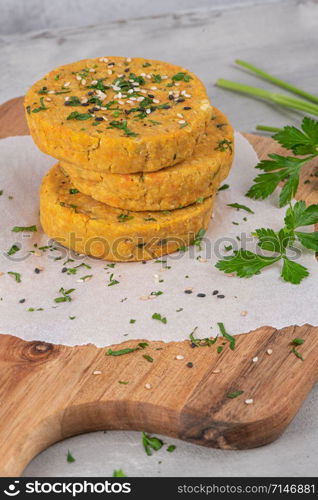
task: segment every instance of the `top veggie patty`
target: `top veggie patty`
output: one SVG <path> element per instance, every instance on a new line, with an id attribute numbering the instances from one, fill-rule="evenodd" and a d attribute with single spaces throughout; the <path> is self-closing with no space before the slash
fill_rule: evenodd
<path id="1" fill-rule="evenodd" d="M 143 171 L 154 171 L 177 163 L 191 156 L 196 144 L 204 133 L 212 114 L 212 109 L 203 84 L 195 75 L 178 66 L 163 62 L 138 58 L 103 57 L 94 59 L 88 59 L 60 67 L 52 71 L 32 86 L 25 97 L 28 124 L 34 140 L 41 150 L 57 158 L 83 167 L 106 172 L 121 173 L 129 173 Z"/>

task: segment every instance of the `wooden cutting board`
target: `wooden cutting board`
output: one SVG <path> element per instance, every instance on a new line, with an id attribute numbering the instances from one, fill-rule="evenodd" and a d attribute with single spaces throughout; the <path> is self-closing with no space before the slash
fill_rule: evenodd
<path id="1" fill-rule="evenodd" d="M 318 377 L 318 326 L 291 326 L 278 330 L 266 325 L 249 334 L 237 336 L 235 351 L 225 345 L 221 354 L 217 354 L 216 346 L 193 348 L 188 340 L 181 342 L 149 342 L 147 349 L 117 357 L 105 356 L 106 350 L 111 347 L 115 350 L 136 346 L 140 340 L 128 341 L 118 345 L 100 349 L 92 345 L 69 347 L 36 341 L 27 342 L 10 335 L 0 335 L 0 476 L 19 476 L 34 456 L 55 442 L 80 433 L 105 429 L 130 429 L 163 434 L 206 446 L 228 449 L 244 449 L 264 445 L 276 439 L 285 429 L 294 416 Z M 28 134 L 21 98 L 16 98 L 0 106 L 0 138 Z M 315 204 L 318 200 L 318 178 L 311 175 L 318 166 L 309 165 L 303 173 L 297 198 Z M 268 152 L 285 153 L 272 139 L 245 134 L 261 158 L 265 158 Z M 298 349 L 304 357 L 303 362 L 293 354 L 291 343 L 296 336 L 306 340 Z M 237 391 L 245 391 L 233 400 L 226 396 Z M 154 359 L 153 363 L 144 361 L 143 354 L 148 354 Z M 306 179 L 310 180 L 310 184 L 303 184 Z M 251 398 L 254 403 L 245 404 Z M 129 381 L 127 385 L 118 382 Z"/>

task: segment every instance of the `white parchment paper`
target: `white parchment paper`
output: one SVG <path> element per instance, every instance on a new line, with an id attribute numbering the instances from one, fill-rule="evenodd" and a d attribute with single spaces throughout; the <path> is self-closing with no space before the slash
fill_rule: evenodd
<path id="1" fill-rule="evenodd" d="M 0 141 L 0 190 L 4 191 L 0 198 L 0 281 L 0 332 L 12 334 L 28 340 L 35 339 L 70 345 L 92 343 L 101 346 L 135 338 L 169 341 L 185 339 L 194 328 L 198 327 L 197 335 L 202 337 L 218 334 L 217 322 L 223 322 L 231 334 L 244 333 L 263 325 L 270 325 L 278 328 L 292 324 L 318 324 L 318 314 L 314 299 L 318 292 L 317 265 L 312 252 L 304 251 L 298 261 L 310 269 L 310 276 L 299 285 L 293 285 L 282 281 L 279 275 L 280 263 L 264 270 L 261 275 L 246 279 L 227 276 L 213 266 L 221 256 L 228 254 L 223 247 L 231 244 L 240 246 L 237 236 L 243 241 L 255 228 L 266 227 L 278 229 L 282 226 L 285 209 L 278 209 L 277 194 L 264 201 L 253 201 L 244 196 L 256 173 L 254 168 L 258 160 L 255 152 L 246 139 L 237 133 L 235 137 L 235 160 L 230 176 L 225 182 L 230 185 L 230 189 L 219 192 L 212 220 L 201 250 L 194 247 L 184 253 L 179 252 L 163 259 L 167 263 L 157 262 L 116 264 L 114 268 L 107 267 L 106 262 L 73 254 L 64 249 L 46 249 L 39 251 L 39 247 L 53 245 L 40 228 L 38 191 L 44 173 L 54 164 L 55 160 L 41 153 L 29 137 L 14 137 Z M 56 304 L 53 300 L 58 297 L 61 286 L 65 289 L 75 288 L 71 302 Z M 38 228 L 36 233 L 12 233 L 13 226 L 29 226 L 36 224 Z M 248 205 L 256 214 L 239 211 L 226 205 L 234 202 Z M 78 267 L 76 274 L 62 273 L 63 268 L 72 268 L 86 262 L 92 268 Z M 21 250 L 9 258 L 6 253 L 13 244 L 21 245 Z M 166 324 L 152 318 L 153 313 L 158 313 L 167 320 Z M 21 273 L 21 283 L 17 283 L 9 272 Z M 111 274 L 120 283 L 108 287 Z M 80 277 L 93 275 L 89 281 L 81 282 Z M 249 242 L 248 248 L 255 251 L 255 243 Z M 164 292 L 157 296 L 150 294 L 158 291 Z M 37 275 L 35 268 L 42 270 Z M 184 293 L 189 288 L 193 293 Z M 71 257 L 74 261 L 65 263 Z"/>

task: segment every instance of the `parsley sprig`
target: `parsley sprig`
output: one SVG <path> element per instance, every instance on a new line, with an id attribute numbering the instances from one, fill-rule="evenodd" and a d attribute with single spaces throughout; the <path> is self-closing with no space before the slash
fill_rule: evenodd
<path id="1" fill-rule="evenodd" d="M 265 256 L 243 249 L 234 251 L 233 255 L 224 257 L 216 263 L 216 267 L 220 270 L 226 273 L 235 273 L 240 277 L 250 277 L 260 273 L 264 268 L 282 260 L 281 277 L 286 281 L 295 284 L 299 284 L 303 279 L 309 275 L 308 270 L 300 264 L 288 258 L 287 253 L 287 249 L 292 246 L 296 239 L 304 247 L 318 252 L 318 231 L 310 232 L 303 232 L 298 230 L 300 227 L 314 224 L 318 222 L 318 204 L 307 206 L 304 201 L 299 201 L 287 209 L 284 220 L 285 226 L 277 232 L 270 228 L 264 228 L 256 229 L 253 234 L 258 240 L 258 245 L 261 250 L 272 252 L 272 256 Z"/>
<path id="2" fill-rule="evenodd" d="M 281 181 L 285 181 L 279 197 L 279 203 L 280 207 L 287 205 L 293 198 L 297 190 L 299 183 L 299 178 L 302 167 L 314 158 L 318 156 L 318 121 L 305 117 L 302 122 L 301 129 L 291 126 L 286 126 L 272 137 L 285 148 L 291 150 L 295 156 L 284 156 L 276 154 L 268 154 L 270 160 L 263 160 L 255 167 L 264 172 L 258 175 L 254 180 L 255 183 L 245 195 L 254 199 L 264 199 L 273 193 Z"/>

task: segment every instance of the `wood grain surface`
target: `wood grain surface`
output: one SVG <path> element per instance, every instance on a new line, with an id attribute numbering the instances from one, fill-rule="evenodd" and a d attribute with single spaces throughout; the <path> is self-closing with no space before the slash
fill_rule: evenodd
<path id="1" fill-rule="evenodd" d="M 116 357 L 105 355 L 108 348 L 97 348 L 92 345 L 69 347 L 34 341 L 27 342 L 10 335 L 0 335 L 0 476 L 19 476 L 33 457 L 54 442 L 79 433 L 104 429 L 131 429 L 164 434 L 207 446 L 229 449 L 243 449 L 260 446 L 275 440 L 284 430 L 292 419 L 318 377 L 318 346 L 316 342 L 318 327 L 304 325 L 287 327 L 278 331 L 267 325 L 245 335 L 237 336 L 234 351 L 225 343 L 222 353 L 217 354 L 217 347 L 225 340 L 221 338 L 211 347 L 192 347 L 189 341 L 168 343 L 152 342 L 143 350 Z M 16 98 L 0 106 L 0 138 L 28 134 L 21 98 Z M 318 179 L 312 175 L 315 168 L 313 164 L 304 169 L 297 197 L 310 203 L 317 202 Z M 262 159 L 269 152 L 284 152 L 271 139 L 252 135 L 246 136 Z M 306 340 L 298 349 L 304 360 L 299 359 L 292 351 L 292 341 L 297 336 Z M 135 340 L 111 347 L 115 350 L 136 346 L 139 341 Z M 143 358 L 144 353 L 150 355 L 154 360 L 151 364 Z M 237 398 L 228 398 L 237 391 L 244 391 Z"/>

